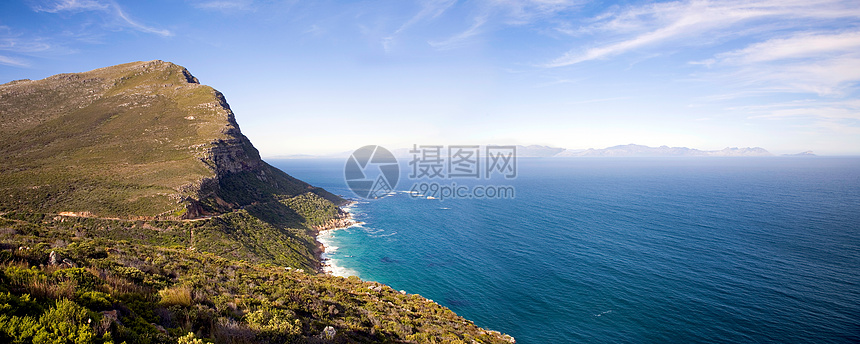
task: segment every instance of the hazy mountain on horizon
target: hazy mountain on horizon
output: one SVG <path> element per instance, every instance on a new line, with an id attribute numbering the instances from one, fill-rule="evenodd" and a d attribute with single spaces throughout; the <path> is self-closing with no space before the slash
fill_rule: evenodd
<path id="1" fill-rule="evenodd" d="M 760 147 L 746 147 L 742 148 L 734 147 L 728 147 L 721 150 L 710 151 L 706 151 L 685 147 L 671 147 L 665 146 L 655 147 L 633 144 L 628 144 L 599 149 L 590 148 L 585 150 L 566 150 L 554 156 L 557 157 L 730 157 L 773 156 L 770 152 Z"/>
<path id="2" fill-rule="evenodd" d="M 547 157 L 742 157 L 749 157 L 774 156 L 769 151 L 760 147 L 728 147 L 721 150 L 707 151 L 685 147 L 672 147 L 664 146 L 656 147 L 634 144 L 627 144 L 598 149 L 593 148 L 583 149 L 569 149 L 540 145 L 516 145 L 516 156 L 522 158 Z M 271 156 L 270 159 L 293 159 L 316 158 L 347 158 L 352 152 L 340 152 L 326 155 L 314 155 L 302 154 Z M 414 155 L 410 152 L 413 148 L 390 149 L 397 158 L 410 158 Z M 443 145 L 443 156 L 448 147 Z M 482 149 L 486 146 L 481 144 Z"/>

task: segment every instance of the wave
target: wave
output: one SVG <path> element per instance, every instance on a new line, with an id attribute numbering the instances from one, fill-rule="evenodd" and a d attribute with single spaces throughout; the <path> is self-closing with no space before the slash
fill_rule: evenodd
<path id="1" fill-rule="evenodd" d="M 339 247 L 333 245 L 334 239 L 333 234 L 334 230 L 327 230 L 319 233 L 317 239 L 324 247 L 324 251 L 321 255 L 324 273 L 342 277 L 355 276 L 359 276 L 357 271 L 338 265 L 338 259 L 336 259 L 336 253 Z"/>
<path id="2" fill-rule="evenodd" d="M 360 277 L 357 271 L 337 265 L 337 260 L 333 259 L 328 259 L 323 267 L 323 271 L 328 274 L 335 276 L 344 277 L 355 276 Z"/>
<path id="3" fill-rule="evenodd" d="M 378 238 L 383 237 L 387 237 L 392 236 L 397 234 L 397 232 L 391 232 L 393 233 L 384 234 L 374 235 L 370 235 L 370 237 Z M 380 231 L 378 232 L 382 232 L 384 231 Z"/>

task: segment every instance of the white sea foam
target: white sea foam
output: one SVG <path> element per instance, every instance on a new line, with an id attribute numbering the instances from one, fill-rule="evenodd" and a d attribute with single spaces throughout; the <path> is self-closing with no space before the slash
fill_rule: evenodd
<path id="1" fill-rule="evenodd" d="M 335 276 L 344 277 L 355 276 L 359 276 L 357 272 L 354 270 L 342 267 L 335 265 L 333 261 L 330 260 L 328 265 L 324 266 L 324 270 L 325 272 Z"/>
<path id="2" fill-rule="evenodd" d="M 381 229 L 371 228 L 367 227 L 369 228 L 362 227 L 362 228 L 366 234 L 372 235 L 383 232 L 385 231 Z"/>
<path id="3" fill-rule="evenodd" d="M 379 237 L 387 237 L 392 236 L 397 234 L 397 232 L 392 232 L 390 233 L 374 235 L 369 235 L 372 237 L 378 238 Z M 384 232 L 382 231 L 377 231 L 380 232 Z"/>
<path id="4" fill-rule="evenodd" d="M 353 202 L 340 208 L 349 213 L 351 218 L 354 222 L 346 227 L 320 231 L 317 236 L 317 241 L 323 245 L 324 251 L 321 256 L 324 272 L 336 276 L 346 277 L 351 276 L 359 276 L 357 271 L 338 265 L 338 256 L 337 252 L 339 247 L 334 245 L 334 235 L 338 230 L 354 228 L 362 228 L 365 223 L 354 220 L 354 216 L 356 213 L 356 206 L 365 202 Z"/>
<path id="5" fill-rule="evenodd" d="M 605 311 L 595 315 L 597 317 L 599 317 L 605 314 L 612 313 L 612 310 L 609 310 Z"/>
<path id="6" fill-rule="evenodd" d="M 337 253 L 338 247 L 333 245 L 333 237 L 335 230 L 327 230 L 319 233 L 317 239 L 325 248 L 323 253 L 321 255 L 323 266 L 323 271 L 329 274 L 342 277 L 355 276 L 359 276 L 358 272 L 338 265 Z"/>

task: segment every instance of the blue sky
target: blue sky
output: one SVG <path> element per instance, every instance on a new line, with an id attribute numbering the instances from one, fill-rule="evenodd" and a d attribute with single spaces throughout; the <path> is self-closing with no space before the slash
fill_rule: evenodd
<path id="1" fill-rule="evenodd" d="M 64 0 L 4 0 L 0 5 L 0 83 L 22 78 L 37 79 L 59 73 L 84 71 L 125 62 L 160 59 L 186 66 L 203 83 L 224 92 L 243 130 L 265 156 L 308 153 L 319 154 L 347 151 L 369 144 L 408 148 L 413 144 L 538 144 L 575 149 L 632 143 L 718 149 L 730 146 L 759 146 L 779 154 L 812 150 L 823 155 L 860 154 L 860 7 L 856 0 L 672 1 L 618 1 L 516 0 L 336 1 L 182 0 L 158 1 Z"/>

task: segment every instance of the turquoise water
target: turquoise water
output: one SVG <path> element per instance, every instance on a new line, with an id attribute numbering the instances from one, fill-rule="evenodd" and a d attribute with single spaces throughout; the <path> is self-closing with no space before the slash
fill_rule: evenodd
<path id="1" fill-rule="evenodd" d="M 329 233 L 330 258 L 340 273 L 353 274 L 430 298 L 483 327 L 512 334 L 521 343 L 600 342 L 808 342 L 823 343 L 860 342 L 860 158 L 841 158 L 587 159 L 520 159 L 518 179 L 491 181 L 516 187 L 515 199 L 415 199 L 404 193 L 355 205 L 352 210 L 363 225 Z M 296 177 L 339 194 L 351 196 L 342 177 L 344 160 L 282 160 L 270 162 Z M 407 190 L 411 185 L 405 174 L 397 190 Z"/>

